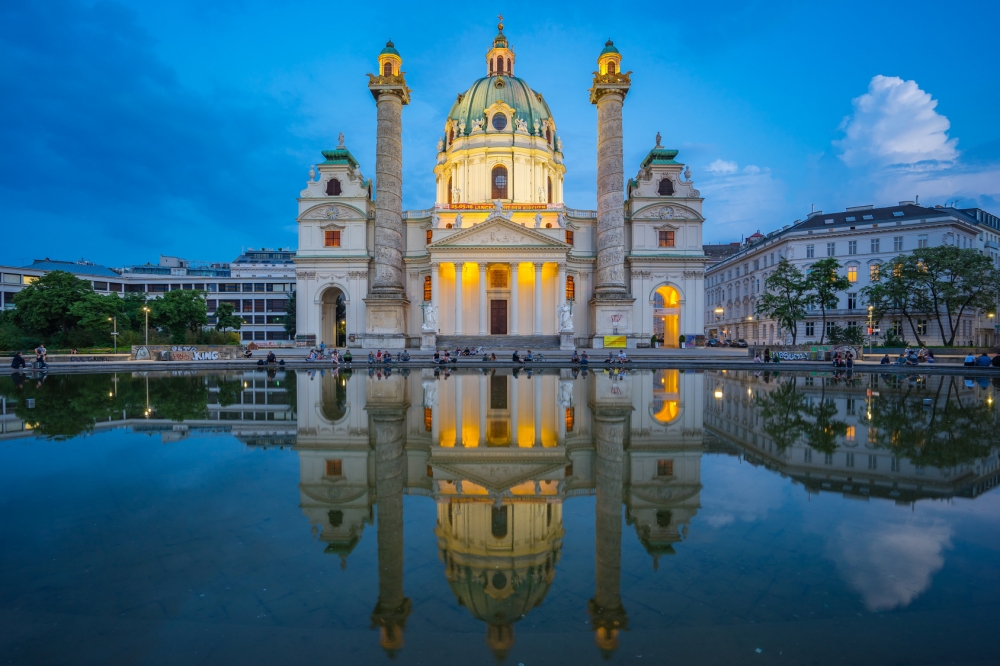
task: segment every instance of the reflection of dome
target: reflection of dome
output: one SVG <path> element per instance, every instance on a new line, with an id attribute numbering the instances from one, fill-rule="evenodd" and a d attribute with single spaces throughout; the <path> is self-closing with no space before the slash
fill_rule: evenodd
<path id="1" fill-rule="evenodd" d="M 541 94 L 535 92 L 522 79 L 512 76 L 502 75 L 481 78 L 474 82 L 468 90 L 460 96 L 447 116 L 457 123 L 464 121 L 468 133 L 474 121 L 483 117 L 483 110 L 489 108 L 499 100 L 514 109 L 516 118 L 525 120 L 530 130 L 536 119 L 541 123 L 553 116 Z M 508 133 L 514 133 L 516 129 L 515 123 L 509 123 L 505 128 Z"/>

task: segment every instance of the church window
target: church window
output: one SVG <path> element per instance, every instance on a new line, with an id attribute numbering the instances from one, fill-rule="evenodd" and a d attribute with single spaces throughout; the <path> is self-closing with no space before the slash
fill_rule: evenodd
<path id="1" fill-rule="evenodd" d="M 547 200 L 549 204 L 553 204 L 553 191 L 552 180 L 550 176 L 547 180 Z"/>
<path id="2" fill-rule="evenodd" d="M 674 191 L 673 185 L 672 181 L 668 178 L 664 178 L 660 180 L 658 188 L 658 194 L 666 196 L 673 195 Z"/>
<path id="3" fill-rule="evenodd" d="M 451 128 L 449 132 L 449 146 L 454 140 L 454 128 Z"/>
<path id="4" fill-rule="evenodd" d="M 325 461 L 326 471 L 325 475 L 329 477 L 337 477 L 342 476 L 342 461 L 339 459 L 328 459 Z"/>
<path id="5" fill-rule="evenodd" d="M 675 232 L 671 230 L 658 232 L 658 243 L 659 247 L 675 247 Z"/>
<path id="6" fill-rule="evenodd" d="M 501 113 L 496 113 L 492 119 L 492 125 L 497 131 L 501 131 L 505 129 L 507 125 L 507 118 L 505 114 Z"/>
<path id="7" fill-rule="evenodd" d="M 450 206 L 453 202 L 453 198 L 452 179 L 453 178 L 449 177 L 447 185 L 447 202 Z"/>
<path id="8" fill-rule="evenodd" d="M 507 62 L 507 72 L 510 73 L 512 72 L 512 64 L 510 59 L 508 57 Z"/>
<path id="9" fill-rule="evenodd" d="M 551 143 L 552 137 L 551 132 L 551 128 L 547 127 L 545 132 L 546 140 L 547 142 Z"/>
<path id="10" fill-rule="evenodd" d="M 504 289 L 508 288 L 507 275 L 507 271 L 503 269 L 498 269 L 490 271 L 490 289 Z"/>
<path id="11" fill-rule="evenodd" d="M 342 192 L 341 184 L 339 180 L 335 178 L 331 178 L 327 183 L 326 190 L 326 194 L 332 196 L 339 196 Z"/>
<path id="12" fill-rule="evenodd" d="M 552 223 L 546 223 L 546 228 L 552 228 Z"/>
<path id="13" fill-rule="evenodd" d="M 338 230 L 329 230 L 325 232 L 324 247 L 341 247 L 341 232 Z"/>
<path id="14" fill-rule="evenodd" d="M 502 56 L 497 56 L 496 65 L 497 74 L 501 76 L 504 72 L 504 61 Z"/>
<path id="15" fill-rule="evenodd" d="M 565 242 L 570 245 L 574 245 L 574 232 L 571 230 L 565 230 Z"/>
<path id="16" fill-rule="evenodd" d="M 392 76 L 393 74 L 392 64 L 390 61 L 386 61 L 383 65 L 383 76 Z"/>
<path id="17" fill-rule="evenodd" d="M 608 63 L 607 68 L 607 73 L 610 74 L 616 74 L 616 62 L 612 61 Z"/>
<path id="18" fill-rule="evenodd" d="M 426 231 L 426 244 L 428 244 L 432 243 L 433 239 L 433 230 L 429 229 L 427 230 Z"/>
<path id="19" fill-rule="evenodd" d="M 508 527 L 508 506 L 491 507 L 491 531 L 494 538 L 501 539 L 507 537 Z"/>
<path id="20" fill-rule="evenodd" d="M 423 284 L 423 301 L 428 302 L 432 300 L 432 280 L 431 276 L 425 276 Z"/>
<path id="21" fill-rule="evenodd" d="M 430 407 L 424 407 L 424 426 L 426 432 L 432 432 L 433 426 L 433 409 Z"/>
<path id="22" fill-rule="evenodd" d="M 673 476 L 673 460 L 667 459 L 662 459 L 657 461 L 657 477 Z"/>
<path id="23" fill-rule="evenodd" d="M 575 300 L 575 281 L 574 276 L 567 276 L 566 281 L 566 291 L 565 296 L 566 300 Z"/>
<path id="24" fill-rule="evenodd" d="M 508 199 L 507 169 L 501 165 L 496 165 L 492 171 L 492 190 L 491 199 Z"/>

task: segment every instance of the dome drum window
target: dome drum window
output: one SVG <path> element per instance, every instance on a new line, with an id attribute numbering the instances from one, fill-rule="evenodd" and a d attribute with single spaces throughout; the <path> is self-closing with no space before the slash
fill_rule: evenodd
<path id="1" fill-rule="evenodd" d="M 491 199 L 508 199 L 508 175 L 506 167 L 498 165 L 493 168 L 491 175 Z"/>
<path id="2" fill-rule="evenodd" d="M 495 113 L 492 118 L 492 125 L 495 130 L 500 131 L 504 130 L 507 126 L 508 123 L 506 115 L 502 113 Z"/>

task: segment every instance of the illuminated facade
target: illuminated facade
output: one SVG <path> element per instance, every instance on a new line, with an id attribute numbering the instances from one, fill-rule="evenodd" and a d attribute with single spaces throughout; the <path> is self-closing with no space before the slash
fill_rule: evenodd
<path id="1" fill-rule="evenodd" d="M 622 108 L 631 84 L 631 72 L 621 72 L 622 56 L 609 40 L 599 57 L 589 100 L 597 107 L 598 131 L 596 211 L 569 208 L 565 202 L 563 140 L 545 98 L 516 75 L 516 56 L 501 25 L 486 55 L 484 76 L 458 97 L 449 111 L 438 146 L 434 208 L 402 212 L 402 110 L 410 98 L 400 56 L 391 41 L 379 56 L 378 74 L 368 75 L 378 114 L 375 180 L 366 178 L 342 139 L 336 149 L 322 152 L 326 161 L 313 170 L 298 200 L 297 319 L 299 343 L 375 348 L 450 346 L 454 344 L 536 348 L 648 344 L 655 333 L 666 346 L 677 346 L 680 334 L 701 334 L 706 259 L 702 249 L 702 199 L 676 152 L 660 146 L 660 135 L 634 177 L 626 182 L 622 160 Z"/>

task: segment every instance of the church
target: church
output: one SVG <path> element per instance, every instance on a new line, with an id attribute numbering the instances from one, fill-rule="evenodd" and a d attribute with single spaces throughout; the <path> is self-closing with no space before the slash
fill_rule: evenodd
<path id="1" fill-rule="evenodd" d="M 516 56 L 501 24 L 485 56 L 485 74 L 456 98 L 437 142 L 436 191 L 433 209 L 402 210 L 402 123 L 411 92 L 406 83 L 402 59 L 391 40 L 379 54 L 377 73 L 367 75 L 377 110 L 375 178 L 366 177 L 341 136 L 336 149 L 321 151 L 325 161 L 313 168 L 298 200 L 299 245 L 296 256 L 297 344 L 375 349 L 485 347 L 522 349 L 632 347 L 649 345 L 654 334 L 666 348 L 692 343 L 703 327 L 705 255 L 702 248 L 702 199 L 686 166 L 676 160 L 678 151 L 660 146 L 660 134 L 631 179 L 624 180 L 622 112 L 633 74 L 622 70 L 622 55 L 610 40 L 599 54 L 588 99 L 596 107 L 598 128 L 596 210 L 569 208 L 563 198 L 566 167 L 558 124 L 543 95 L 518 76 Z"/>

